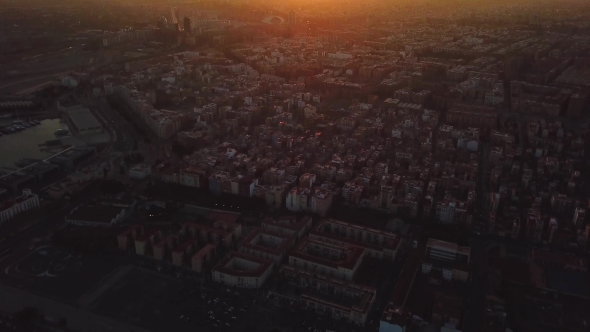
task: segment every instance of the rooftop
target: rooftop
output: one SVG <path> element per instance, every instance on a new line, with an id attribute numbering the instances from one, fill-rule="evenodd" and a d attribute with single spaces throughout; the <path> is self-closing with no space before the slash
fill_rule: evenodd
<path id="1" fill-rule="evenodd" d="M 457 253 L 459 253 L 465 255 L 469 255 L 470 253 L 470 248 L 468 247 L 462 247 L 457 244 L 449 242 L 429 238 L 427 242 L 427 247 L 430 247 L 435 248 L 441 250 L 451 251 Z"/>
<path id="2" fill-rule="evenodd" d="M 304 229 L 309 225 L 311 225 L 312 219 L 309 215 L 302 218 L 298 221 L 295 216 L 284 216 L 280 217 L 276 220 L 270 217 L 263 219 L 261 223 L 264 229 L 265 225 L 274 226 L 299 232 Z"/>
<path id="3" fill-rule="evenodd" d="M 322 241 L 308 238 L 304 238 L 291 252 L 290 257 L 293 257 L 307 261 L 313 262 L 336 269 L 345 269 L 352 270 L 359 264 L 364 252 L 363 248 L 351 244 L 347 245 L 341 243 Z"/>
<path id="4" fill-rule="evenodd" d="M 292 246 L 295 241 L 294 237 L 275 232 L 269 231 L 261 228 L 257 228 L 251 232 L 243 239 L 239 245 L 240 247 L 244 247 L 253 250 L 260 251 L 275 255 L 280 255 L 286 252 L 287 249 Z M 272 241 L 267 241 L 266 237 L 272 238 Z"/>
<path id="5" fill-rule="evenodd" d="M 82 110 L 68 111 L 68 115 L 72 121 L 75 127 L 79 130 L 99 129 L 102 127 L 100 123 L 92 113 L 89 109 L 80 109 Z"/>
<path id="6" fill-rule="evenodd" d="M 272 267 L 272 261 L 242 253 L 233 251 L 226 256 L 214 267 L 213 271 L 235 276 L 252 277 L 259 277 L 264 274 L 265 271 Z"/>

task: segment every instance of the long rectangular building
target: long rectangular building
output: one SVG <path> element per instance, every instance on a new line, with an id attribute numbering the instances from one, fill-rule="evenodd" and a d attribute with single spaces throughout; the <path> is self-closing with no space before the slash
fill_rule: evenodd
<path id="1" fill-rule="evenodd" d="M 232 230 L 220 228 L 213 227 L 201 224 L 191 222 L 183 223 L 183 232 L 187 232 L 193 237 L 204 243 L 211 243 L 217 246 L 222 245 L 226 247 L 232 246 L 233 238 L 233 234 Z"/>
<path id="2" fill-rule="evenodd" d="M 285 257 L 287 252 L 295 243 L 295 238 L 292 236 L 269 231 L 259 228 L 257 228 L 244 238 L 238 247 L 239 252 L 246 253 L 255 256 L 271 260 L 275 266 L 279 266 Z"/>
<path id="3" fill-rule="evenodd" d="M 298 221 L 295 216 L 283 216 L 275 220 L 269 217 L 262 220 L 261 225 L 263 229 L 295 236 L 300 239 L 311 227 L 312 223 L 312 218 L 309 216 L 305 216 Z"/>
<path id="4" fill-rule="evenodd" d="M 322 241 L 309 238 L 305 238 L 299 243 L 291 253 L 289 257 L 289 265 L 333 277 L 350 281 L 353 280 L 355 274 L 362 262 L 364 255 L 364 249 L 354 245 L 331 241 Z"/>
<path id="5" fill-rule="evenodd" d="M 304 308 L 315 311 L 317 313 L 327 315 L 335 319 L 344 320 L 360 325 L 365 325 L 366 322 L 376 297 L 376 289 L 372 287 L 360 285 L 341 280 L 320 275 L 310 271 L 303 270 L 293 266 L 283 266 L 280 273 L 286 277 L 290 285 L 300 289 L 301 294 L 299 301 Z"/>
<path id="6" fill-rule="evenodd" d="M 426 257 L 435 260 L 450 262 L 468 263 L 470 255 L 470 248 L 460 246 L 454 243 L 438 240 L 430 238 L 427 242 L 426 247 Z"/>
<path id="7" fill-rule="evenodd" d="M 322 241 L 328 241 L 346 243 L 365 248 L 368 256 L 383 259 L 394 260 L 402 239 L 396 234 L 367 227 L 355 224 L 332 219 L 323 219 L 314 227 L 310 233 L 310 238 Z"/>
<path id="8" fill-rule="evenodd" d="M 497 127 L 498 113 L 494 108 L 462 104 L 455 104 L 447 111 L 446 118 L 446 124 L 461 128 L 473 127 L 482 128 L 494 129 Z"/>
<path id="9" fill-rule="evenodd" d="M 273 271 L 273 266 L 272 261 L 239 252 L 233 251 L 222 259 L 212 270 L 212 279 L 216 282 L 222 283 L 229 286 L 248 288 L 259 288 L 263 286 L 266 281 L 271 275 Z"/>

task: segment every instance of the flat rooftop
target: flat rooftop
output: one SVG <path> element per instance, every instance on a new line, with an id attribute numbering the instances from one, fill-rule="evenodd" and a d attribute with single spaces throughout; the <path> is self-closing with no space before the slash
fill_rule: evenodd
<path id="1" fill-rule="evenodd" d="M 298 221 L 294 215 L 293 217 L 279 217 L 277 221 L 269 217 L 262 220 L 262 227 L 268 227 L 266 226 L 282 228 L 298 232 L 304 229 L 311 224 L 312 219 L 308 216 L 303 217 Z"/>
<path id="2" fill-rule="evenodd" d="M 442 250 L 449 251 L 466 255 L 470 255 L 470 248 L 468 247 L 463 247 L 458 245 L 458 244 L 435 239 L 429 238 L 426 246 L 429 247 L 436 249 Z"/>
<path id="3" fill-rule="evenodd" d="M 360 247 L 352 245 L 347 245 L 340 243 L 321 241 L 309 238 L 305 238 L 294 248 L 289 257 L 293 257 L 337 269 L 346 269 L 351 270 L 358 264 L 364 253 L 364 249 Z M 328 256 L 323 253 L 333 253 L 337 252 L 340 254 Z"/>
<path id="4" fill-rule="evenodd" d="M 102 128 L 102 126 L 96 118 L 89 109 L 80 109 L 82 110 L 68 111 L 68 115 L 76 128 L 80 131 L 93 130 L 97 130 Z"/>
<path id="5" fill-rule="evenodd" d="M 324 219 L 313 228 L 312 232 L 315 234 L 332 238 L 337 240 L 339 239 L 343 241 L 362 246 L 369 247 L 373 249 L 387 248 L 388 249 L 395 250 L 399 246 L 400 238 L 397 234 L 365 226 L 333 219 Z M 335 231 L 337 228 L 342 229 L 348 229 L 370 233 L 371 233 L 375 236 L 380 236 L 384 239 L 381 245 L 373 243 L 354 240 L 340 234 Z"/>
<path id="6" fill-rule="evenodd" d="M 213 270 L 222 273 L 235 276 L 252 277 L 259 277 L 263 275 L 265 271 L 272 267 L 272 261 L 242 253 L 233 251 L 227 255 L 215 266 Z"/>
<path id="7" fill-rule="evenodd" d="M 295 241 L 294 237 L 283 234 L 262 229 L 263 228 L 257 228 L 249 233 L 241 242 L 239 246 L 256 251 L 265 252 L 274 255 L 280 255 L 286 252 L 288 248 L 292 246 Z"/>
<path id="8" fill-rule="evenodd" d="M 362 313 L 367 312 L 376 295 L 376 289 L 372 287 L 357 284 L 317 274 L 317 273 L 300 269 L 289 265 L 281 266 L 281 271 L 291 276 L 294 280 L 303 281 L 303 284 L 311 284 L 315 286 L 305 288 L 301 294 L 302 297 L 325 305 L 329 307 L 336 308 L 340 310 L 361 312 Z M 296 284 L 295 287 L 300 287 Z"/>

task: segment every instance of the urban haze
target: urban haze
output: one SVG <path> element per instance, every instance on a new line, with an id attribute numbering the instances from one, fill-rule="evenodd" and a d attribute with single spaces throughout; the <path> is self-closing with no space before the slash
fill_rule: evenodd
<path id="1" fill-rule="evenodd" d="M 590 34 L 590 2 L 581 0 L 186 0 L 0 0 L 0 332 L 219 332 L 590 332 L 590 215 Z"/>

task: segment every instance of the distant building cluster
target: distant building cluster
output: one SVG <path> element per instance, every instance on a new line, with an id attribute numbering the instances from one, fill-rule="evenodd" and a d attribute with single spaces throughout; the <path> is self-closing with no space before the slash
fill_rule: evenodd
<path id="1" fill-rule="evenodd" d="M 157 14 L 146 27 L 102 34 L 98 40 L 110 65 L 69 73 L 57 84 L 75 91 L 87 88 L 86 97 L 105 98 L 131 125 L 128 131 L 144 160 L 127 166 L 127 157 L 114 177 L 129 184 L 131 194 L 97 199 L 74 208 L 64 219 L 73 226 L 100 227 L 118 233 L 117 242 L 121 250 L 207 276 L 213 281 L 227 287 L 265 289 L 267 298 L 297 313 L 300 309 L 346 322 L 382 332 L 431 331 L 587 330 L 583 316 L 589 307 L 587 260 L 590 235 L 587 159 L 590 99 L 590 35 L 584 10 L 574 4 L 544 10 L 524 4 L 470 9 L 432 5 L 408 8 L 347 3 L 323 12 L 309 8 L 262 9 L 228 3 L 220 10 L 199 10 L 179 4 Z M 0 177 L 0 187 L 14 196 L 51 173 L 67 170 L 70 174 L 44 191 L 52 199 L 65 199 L 80 192 L 91 181 L 107 177 L 106 164 L 94 163 L 94 158 L 105 158 L 92 147 L 74 147 L 33 167 Z M 99 134 L 110 125 L 77 101 L 61 99 L 56 106 L 76 134 Z M 39 206 L 30 192 L 2 203 L 2 221 Z M 175 202 L 178 211 L 152 212 L 165 198 Z M 6 101 L 0 108 L 33 108 L 29 103 Z M 356 15 L 341 14 L 342 6 Z"/>

